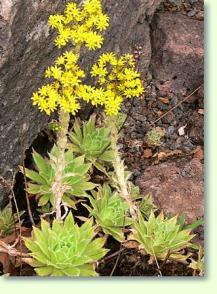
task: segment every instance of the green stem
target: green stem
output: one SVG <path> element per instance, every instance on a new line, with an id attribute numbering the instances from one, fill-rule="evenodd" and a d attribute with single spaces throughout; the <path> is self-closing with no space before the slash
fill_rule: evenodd
<path id="1" fill-rule="evenodd" d="M 64 112 L 61 108 L 59 112 L 59 117 L 60 129 L 57 133 L 57 147 L 58 153 L 56 165 L 56 171 L 54 183 L 52 189 L 53 193 L 55 197 L 55 203 L 56 219 L 61 220 L 61 208 L 62 198 L 66 188 L 63 182 L 63 172 L 65 168 L 66 164 L 65 157 L 65 152 L 67 145 L 67 136 L 70 117 L 70 115 L 68 112 Z"/>
<path id="2" fill-rule="evenodd" d="M 128 190 L 128 180 L 126 176 L 125 175 L 125 167 L 124 162 L 121 158 L 118 147 L 118 134 L 117 121 L 116 116 L 113 116 L 108 119 L 107 120 L 107 124 L 110 129 L 111 145 L 112 150 L 114 154 L 114 156 L 113 165 L 115 174 L 118 184 L 119 192 L 121 197 L 128 203 L 130 208 L 129 209 L 131 216 L 135 219 L 137 219 L 137 209 L 134 204 L 132 200 L 131 196 Z"/>

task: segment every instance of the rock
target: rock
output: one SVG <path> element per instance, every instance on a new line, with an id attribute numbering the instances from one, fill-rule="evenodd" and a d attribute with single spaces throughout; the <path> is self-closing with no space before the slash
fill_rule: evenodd
<path id="1" fill-rule="evenodd" d="M 203 83 L 204 69 L 204 59 L 203 36 L 204 22 L 190 18 L 179 13 L 172 13 L 166 12 L 164 13 L 157 13 L 153 21 L 152 28 L 152 45 L 153 43 L 152 54 L 151 67 L 153 71 L 153 77 L 161 83 L 161 89 L 164 89 L 165 95 L 170 93 L 181 94 L 179 98 L 194 90 Z"/>
<path id="2" fill-rule="evenodd" d="M 173 126 L 169 126 L 167 130 L 167 135 L 169 136 L 173 135 L 176 130 L 177 129 Z"/>
<path id="3" fill-rule="evenodd" d="M 0 103 L 0 175 L 6 178 L 10 176 L 20 162 L 21 156 L 30 145 L 47 123 L 48 117 L 38 111 L 32 104 L 30 98 L 32 94 L 43 82 L 43 75 L 45 68 L 49 66 L 60 52 L 53 45 L 53 40 L 55 33 L 48 26 L 47 21 L 50 14 L 62 11 L 65 1 L 59 0 L 30 0 L 26 1 L 18 0 L 0 0 Z M 81 57 L 80 64 L 88 69 L 100 52 L 107 50 L 114 50 L 118 53 L 133 52 L 133 48 L 138 45 L 143 48 L 143 53 L 140 58 L 140 69 L 144 76 L 149 66 L 151 55 L 151 48 L 149 22 L 162 0 L 155 0 L 151 1 L 141 0 L 103 0 L 104 7 L 110 17 L 110 28 L 105 34 L 105 43 L 101 51 L 93 52 Z M 0 205 L 2 201 L 3 194 L 0 188 Z"/>
<path id="4" fill-rule="evenodd" d="M 188 134 L 189 138 L 191 139 L 194 144 L 200 144 L 202 145 L 204 141 L 204 116 L 198 113 L 198 111 L 194 111 L 189 121 L 190 129 L 189 127 Z"/>
<path id="5" fill-rule="evenodd" d="M 198 0 L 189 0 L 190 3 L 193 4 L 198 2 Z"/>
<path id="6" fill-rule="evenodd" d="M 195 15 L 197 11 L 196 10 L 192 10 L 188 12 L 187 15 L 188 16 L 190 17 L 195 16 Z"/>
<path id="7" fill-rule="evenodd" d="M 194 158 L 189 163 L 185 164 L 182 168 L 177 166 L 176 163 L 162 163 L 158 165 L 148 167 L 143 174 L 137 179 L 136 183 L 140 188 L 143 194 L 152 194 L 155 202 L 166 214 L 171 213 L 174 215 L 185 213 L 187 222 L 190 223 L 204 216 L 204 191 L 203 170 L 203 166 L 198 158 Z"/>

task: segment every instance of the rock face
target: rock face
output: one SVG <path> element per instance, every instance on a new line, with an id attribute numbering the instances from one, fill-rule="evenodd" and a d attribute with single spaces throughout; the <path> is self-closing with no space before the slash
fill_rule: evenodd
<path id="1" fill-rule="evenodd" d="M 45 125 L 48 118 L 32 106 L 30 99 L 32 94 L 43 82 L 43 73 L 45 68 L 50 65 L 59 52 L 58 50 L 54 49 L 52 40 L 55 33 L 50 30 L 47 24 L 48 16 L 53 13 L 62 11 L 65 1 L 59 0 L 30 0 L 26 1 L 18 0 L 0 0 L 0 115 L 0 175 L 7 178 L 20 162 L 21 153 L 30 146 L 33 140 Z M 151 49 L 149 23 L 155 11 L 163 0 L 155 0 L 151 1 L 143 0 L 120 0 L 114 1 L 112 0 L 104 1 L 104 7 L 111 18 L 111 25 L 105 36 L 106 41 L 102 50 L 115 50 L 119 52 L 131 51 L 134 45 L 140 44 L 144 50 L 144 54 L 140 61 L 140 69 L 145 73 L 148 68 L 151 56 Z M 88 67 L 88 66 L 98 54 L 88 54 L 86 59 L 81 58 L 81 63 Z M 0 204 L 3 197 L 3 189 L 0 185 Z"/>
<path id="2" fill-rule="evenodd" d="M 160 81 L 162 89 L 164 85 L 167 90 L 166 96 L 170 92 L 178 93 L 186 95 L 189 91 L 193 91 L 203 83 L 204 69 L 204 43 L 203 38 L 204 22 L 199 20 L 193 19 L 178 13 L 172 13 L 167 12 L 163 13 L 158 13 L 155 18 L 155 20 L 152 24 L 152 51 L 153 57 L 151 63 L 154 78 Z"/>
<path id="3" fill-rule="evenodd" d="M 151 193 L 156 203 L 166 214 L 171 213 L 174 215 L 185 213 L 187 222 L 191 223 L 197 219 L 203 217 L 204 213 L 204 194 L 203 171 L 203 166 L 198 158 L 194 158 L 187 164 L 181 168 L 174 163 L 163 163 L 156 166 L 148 167 L 142 176 L 137 179 L 137 184 L 141 189 L 141 191 L 145 194 Z"/>

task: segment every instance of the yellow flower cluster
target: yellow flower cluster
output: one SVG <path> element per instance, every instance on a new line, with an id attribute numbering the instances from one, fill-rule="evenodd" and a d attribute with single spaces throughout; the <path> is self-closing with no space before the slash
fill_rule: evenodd
<path id="1" fill-rule="evenodd" d="M 96 64 L 92 67 L 91 76 L 97 78 L 103 93 L 102 98 L 98 103 L 105 106 L 105 111 L 107 115 L 116 115 L 120 109 L 121 104 L 124 98 L 139 97 L 144 91 L 141 80 L 140 75 L 135 68 L 135 62 L 132 54 L 125 54 L 119 58 L 113 53 L 106 53 L 101 56 Z"/>
<path id="2" fill-rule="evenodd" d="M 97 78 L 99 85 L 98 87 L 93 87 L 82 82 L 85 75 L 84 71 L 78 66 L 79 55 L 71 51 L 67 51 L 56 60 L 53 66 L 50 66 L 45 73 L 46 78 L 51 79 L 50 83 L 43 86 L 34 93 L 32 98 L 33 105 L 37 105 L 40 110 L 45 112 L 49 115 L 59 107 L 65 111 L 74 114 L 80 109 L 80 99 L 88 102 L 95 106 L 104 106 L 107 115 L 117 115 L 124 98 L 137 97 L 142 94 L 143 90 L 140 74 L 136 71 L 134 59 L 132 55 L 126 54 L 119 58 L 113 53 L 106 53 L 101 56 L 98 61 L 92 68 L 91 75 Z M 108 17 L 102 11 L 101 0 L 86 0 L 81 7 L 73 2 L 67 4 L 63 15 L 51 15 L 48 22 L 52 27 L 57 29 L 59 34 L 55 41 L 56 45 L 59 47 L 65 46 L 70 40 L 79 49 L 81 45 L 85 45 L 90 49 L 95 49 L 101 47 L 103 40 L 101 33 L 108 25 Z"/>
<path id="3" fill-rule="evenodd" d="M 72 52 L 67 51 L 55 61 L 55 65 L 48 68 L 45 73 L 45 77 L 54 79 L 54 81 L 40 88 L 37 92 L 33 94 L 32 101 L 33 99 L 33 105 L 37 105 L 40 110 L 45 112 L 49 115 L 60 106 L 65 112 L 69 112 L 75 114 L 80 107 L 78 100 L 77 90 L 81 84 L 82 80 L 85 76 L 84 72 L 77 66 L 78 56 Z"/>
<path id="4" fill-rule="evenodd" d="M 55 44 L 60 48 L 64 46 L 69 42 L 79 46 L 84 45 L 89 49 L 93 50 L 101 47 L 103 42 L 102 31 L 108 27 L 109 23 L 109 19 L 107 15 L 103 14 L 101 0 L 86 0 L 80 8 L 75 2 L 68 3 L 62 15 L 58 14 L 50 16 L 49 21 L 50 26 L 58 30 L 58 35 L 55 40 Z"/>

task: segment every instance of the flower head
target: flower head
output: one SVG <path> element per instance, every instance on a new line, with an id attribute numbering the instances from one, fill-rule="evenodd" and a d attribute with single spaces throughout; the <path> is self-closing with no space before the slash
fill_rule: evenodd
<path id="1" fill-rule="evenodd" d="M 144 91 L 141 80 L 140 75 L 135 68 L 135 62 L 133 56 L 130 54 L 125 54 L 119 58 L 113 53 L 104 53 L 99 59 L 97 63 L 93 65 L 91 72 L 92 77 L 95 77 L 103 90 L 103 101 L 100 103 L 105 106 L 105 111 L 107 115 L 117 115 L 122 103 L 125 98 L 139 97 Z"/>
<path id="2" fill-rule="evenodd" d="M 108 27 L 109 23 L 109 19 L 107 15 L 103 13 L 102 8 L 101 0 L 86 0 L 81 7 L 73 2 L 67 4 L 65 9 L 62 15 L 58 14 L 50 16 L 49 21 L 50 26 L 58 30 L 58 35 L 55 40 L 55 44 L 60 48 L 67 45 L 70 41 L 74 45 L 82 45 L 86 46 L 89 50 L 94 50 L 102 46 L 103 40 L 102 32 Z"/>

